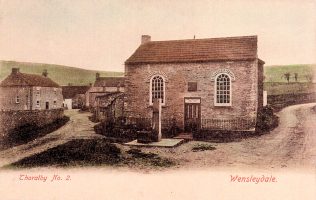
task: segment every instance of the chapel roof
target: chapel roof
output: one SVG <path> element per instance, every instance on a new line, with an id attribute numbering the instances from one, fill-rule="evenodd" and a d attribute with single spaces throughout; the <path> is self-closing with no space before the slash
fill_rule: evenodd
<path id="1" fill-rule="evenodd" d="M 125 64 L 155 63 L 166 63 L 189 62 L 221 61 L 249 60 L 253 60 L 257 58 L 257 36 L 242 36 L 238 37 L 226 37 L 218 38 L 196 39 L 179 40 L 161 41 L 149 41 L 144 43 L 140 45 L 132 55 L 126 60 Z"/>

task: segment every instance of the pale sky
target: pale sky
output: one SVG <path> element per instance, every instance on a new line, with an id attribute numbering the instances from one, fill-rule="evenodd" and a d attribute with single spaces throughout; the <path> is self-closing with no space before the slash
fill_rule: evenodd
<path id="1" fill-rule="evenodd" d="M 229 1 L 211 0 L 207 1 L 197 0 L 146 0 L 101 0 L 72 0 L 0 0 L 0 60 L 10 60 L 58 64 L 90 69 L 120 71 L 124 71 L 124 62 L 136 49 L 140 43 L 141 34 L 150 34 L 153 40 L 191 39 L 195 34 L 197 38 L 205 38 L 250 35 L 258 35 L 258 56 L 265 61 L 266 65 L 281 64 L 316 63 L 316 0 L 249 0 Z"/>

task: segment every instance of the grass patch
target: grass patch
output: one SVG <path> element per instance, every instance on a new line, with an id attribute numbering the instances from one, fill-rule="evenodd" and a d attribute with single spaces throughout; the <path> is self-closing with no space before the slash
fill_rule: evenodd
<path id="1" fill-rule="evenodd" d="M 107 142 L 107 139 L 77 139 L 58 146 L 36 155 L 23 159 L 4 168 L 21 168 L 44 167 L 75 167 L 98 166 L 129 166 L 132 168 L 164 168 L 174 166 L 176 163 L 172 160 L 160 157 L 158 154 L 152 153 L 146 153 L 136 149 L 131 149 L 125 153 L 115 144 Z"/>
<path id="2" fill-rule="evenodd" d="M 266 90 L 268 94 L 268 95 L 272 95 L 291 94 L 312 93 L 315 92 L 316 84 L 314 83 L 307 83 L 309 82 L 301 83 L 293 83 L 275 82 L 265 82 L 264 85 L 264 90 Z"/>
<path id="3" fill-rule="evenodd" d="M 170 167 L 175 165 L 176 163 L 173 161 L 169 159 L 165 158 L 161 158 L 158 154 L 152 153 L 147 153 L 143 152 L 139 149 L 131 149 L 126 152 L 131 155 L 133 163 L 138 165 L 141 166 L 145 166 L 164 167 Z"/>
<path id="4" fill-rule="evenodd" d="M 209 144 L 196 144 L 192 149 L 193 152 L 198 152 L 202 151 L 215 150 L 216 148 Z"/>
<path id="5" fill-rule="evenodd" d="M 25 158 L 17 162 L 10 165 L 9 167 L 23 168 L 42 167 L 54 166 L 55 167 L 62 167 L 85 166 L 93 166 L 106 164 L 107 165 L 116 165 L 122 160 L 121 155 L 121 151 L 115 144 L 109 143 L 105 141 L 93 139 L 86 140 L 84 139 L 80 139 L 71 141 L 48 150 L 30 157 Z"/>

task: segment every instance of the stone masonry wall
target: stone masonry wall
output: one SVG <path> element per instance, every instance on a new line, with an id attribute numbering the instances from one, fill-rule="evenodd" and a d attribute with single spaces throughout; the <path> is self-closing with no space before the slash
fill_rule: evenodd
<path id="1" fill-rule="evenodd" d="M 58 109 L 46 110 L 38 110 L 26 111 L 28 110 L 22 111 L 0 111 L 0 139 L 5 136 L 13 130 L 20 127 L 24 125 L 30 125 L 35 124 L 39 127 L 43 127 L 45 125 L 52 123 L 58 119 L 59 119 L 63 118 L 64 114 L 64 112 L 62 108 Z"/>
<path id="2" fill-rule="evenodd" d="M 258 65 L 257 61 L 237 61 L 235 62 L 219 62 L 197 63 L 154 64 L 130 65 L 125 66 L 125 88 L 126 96 L 125 109 L 127 117 L 151 117 L 152 112 L 152 108 L 149 104 L 150 78 L 155 75 L 162 75 L 166 81 L 166 94 L 165 105 L 162 109 L 162 120 L 165 119 L 175 117 L 179 126 L 183 129 L 184 123 L 184 97 L 201 97 L 201 119 L 233 119 L 242 117 L 244 118 L 255 119 L 258 105 Z M 211 79 L 213 73 L 221 69 L 228 69 L 234 74 L 235 79 L 232 83 L 232 106 L 228 107 L 220 107 L 214 106 L 214 83 Z M 188 92 L 188 82 L 197 82 L 197 91 L 192 92 Z"/>
<path id="3" fill-rule="evenodd" d="M 258 110 L 262 109 L 263 107 L 263 64 L 258 63 Z"/>

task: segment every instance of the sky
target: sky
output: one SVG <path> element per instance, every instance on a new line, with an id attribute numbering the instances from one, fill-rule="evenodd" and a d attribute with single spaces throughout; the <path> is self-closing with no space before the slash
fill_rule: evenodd
<path id="1" fill-rule="evenodd" d="M 0 60 L 10 60 L 43 63 L 58 64 L 97 70 L 123 71 L 125 61 L 136 49 L 140 44 L 141 35 L 151 35 L 152 40 L 192 39 L 194 35 L 198 38 L 206 38 L 251 35 L 258 35 L 258 55 L 267 65 L 288 64 L 303 64 L 316 63 L 316 0 L 235 0 L 228 1 L 214 0 L 161 0 L 157 1 L 151 0 L 62 0 L 0 0 Z"/>

